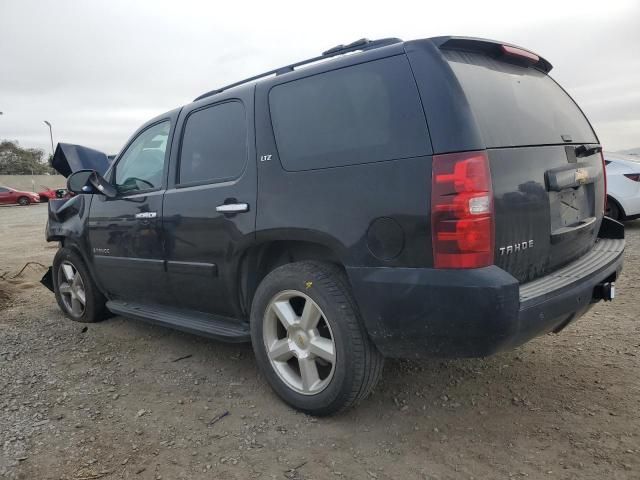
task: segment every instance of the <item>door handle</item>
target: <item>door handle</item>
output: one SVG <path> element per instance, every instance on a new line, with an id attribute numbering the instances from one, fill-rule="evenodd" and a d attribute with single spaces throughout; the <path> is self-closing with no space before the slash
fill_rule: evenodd
<path id="1" fill-rule="evenodd" d="M 157 212 L 142 212 L 135 214 L 135 218 L 138 219 L 149 219 L 156 218 L 157 216 Z"/>
<path id="2" fill-rule="evenodd" d="M 225 204 L 217 206 L 216 209 L 217 212 L 226 213 L 236 213 L 247 212 L 249 209 L 249 205 L 246 203 L 232 203 L 230 204 Z"/>

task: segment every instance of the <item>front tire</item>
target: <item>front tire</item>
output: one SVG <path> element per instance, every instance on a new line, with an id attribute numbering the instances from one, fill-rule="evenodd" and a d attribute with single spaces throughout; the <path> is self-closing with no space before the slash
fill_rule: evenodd
<path id="1" fill-rule="evenodd" d="M 24 196 L 23 196 L 18 199 L 18 204 L 21 206 L 26 206 L 30 204 L 31 203 L 29 198 Z"/>
<path id="2" fill-rule="evenodd" d="M 97 287 L 81 257 L 71 249 L 63 247 L 56 253 L 53 264 L 53 281 L 56 300 L 63 313 L 71 320 L 83 323 L 91 323 L 99 321 L 105 318 L 107 313 L 106 306 L 106 299 Z"/>
<path id="3" fill-rule="evenodd" d="M 370 394 L 381 376 L 383 359 L 369 338 L 363 326 L 345 274 L 340 268 L 327 263 L 307 261 L 284 265 L 268 274 L 258 288 L 253 300 L 251 314 L 251 333 L 253 347 L 259 367 L 276 393 L 288 404 L 308 414 L 321 416 L 333 414 L 356 404 Z"/>

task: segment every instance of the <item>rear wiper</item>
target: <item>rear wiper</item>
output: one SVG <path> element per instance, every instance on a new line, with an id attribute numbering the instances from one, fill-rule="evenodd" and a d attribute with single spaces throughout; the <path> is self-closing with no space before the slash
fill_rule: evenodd
<path id="1" fill-rule="evenodd" d="M 590 156 L 594 154 L 599 153 L 603 150 L 601 146 L 593 146 L 581 145 L 575 148 L 575 154 L 577 158 L 581 158 Z"/>

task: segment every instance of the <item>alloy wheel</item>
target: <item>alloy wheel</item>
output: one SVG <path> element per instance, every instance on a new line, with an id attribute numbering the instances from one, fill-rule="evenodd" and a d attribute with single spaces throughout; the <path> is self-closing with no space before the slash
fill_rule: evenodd
<path id="1" fill-rule="evenodd" d="M 77 318 L 81 317 L 84 313 L 86 306 L 86 294 L 83 279 L 77 268 L 70 261 L 65 261 L 60 264 L 58 271 L 58 289 L 63 303 L 68 312 L 72 315 Z"/>
<path id="2" fill-rule="evenodd" d="M 336 346 L 331 328 L 322 310 L 308 295 L 295 290 L 288 290 L 278 293 L 269 303 L 264 314 L 263 339 L 268 357 L 272 367 L 280 378 L 289 388 L 303 395 L 316 395 L 327 387 L 334 375 L 336 360 Z"/>

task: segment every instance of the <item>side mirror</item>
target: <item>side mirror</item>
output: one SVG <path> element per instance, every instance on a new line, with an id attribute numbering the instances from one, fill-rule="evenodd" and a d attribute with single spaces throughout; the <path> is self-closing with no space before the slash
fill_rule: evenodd
<path id="1" fill-rule="evenodd" d="M 100 174 L 93 170 L 80 170 L 71 174 L 67 180 L 67 189 L 72 192 L 78 194 L 102 194 L 109 198 L 114 198 L 117 194 L 115 187 L 105 180 Z"/>

